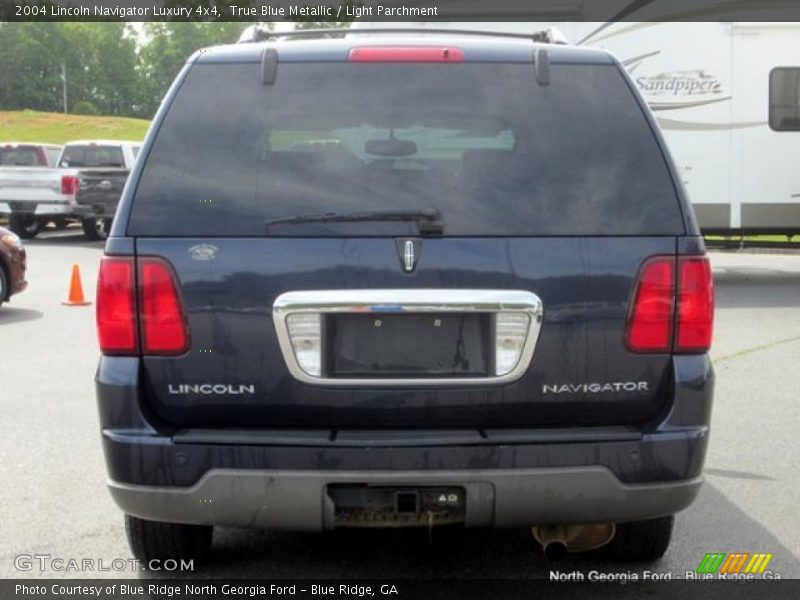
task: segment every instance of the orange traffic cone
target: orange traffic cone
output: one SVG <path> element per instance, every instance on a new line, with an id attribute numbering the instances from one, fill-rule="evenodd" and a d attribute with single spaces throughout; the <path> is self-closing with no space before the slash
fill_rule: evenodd
<path id="1" fill-rule="evenodd" d="M 83 306 L 91 304 L 91 302 L 85 300 L 83 292 L 79 266 L 77 264 L 73 264 L 68 299 L 62 302 L 63 305 L 70 306 Z"/>

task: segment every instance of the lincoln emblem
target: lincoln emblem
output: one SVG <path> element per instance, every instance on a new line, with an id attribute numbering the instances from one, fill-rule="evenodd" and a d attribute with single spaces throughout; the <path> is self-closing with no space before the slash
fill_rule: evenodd
<path id="1" fill-rule="evenodd" d="M 410 272 L 414 269 L 415 259 L 414 245 L 412 240 L 406 240 L 404 246 L 403 256 L 404 260 L 404 269 L 406 272 Z"/>

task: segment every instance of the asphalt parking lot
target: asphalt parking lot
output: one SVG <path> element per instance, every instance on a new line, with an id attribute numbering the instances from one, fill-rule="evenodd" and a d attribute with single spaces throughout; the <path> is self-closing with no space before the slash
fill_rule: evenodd
<path id="1" fill-rule="evenodd" d="M 212 556 L 193 574 L 198 577 L 321 578 L 526 578 L 549 577 L 551 568 L 563 571 L 653 571 L 678 575 L 694 570 L 706 552 L 766 552 L 775 554 L 769 568 L 783 577 L 800 577 L 800 464 L 798 457 L 800 342 L 800 255 L 714 253 L 712 257 L 718 292 L 717 326 L 713 352 L 718 378 L 711 447 L 707 462 L 707 481 L 697 502 L 678 518 L 671 550 L 661 562 L 645 567 L 608 564 L 586 556 L 573 556 L 555 565 L 546 563 L 526 530 L 470 532 L 429 542 L 425 532 L 371 531 L 317 535 L 228 530 L 218 531 Z M 94 334 L 93 307 L 63 307 L 72 262 L 81 265 L 85 293 L 91 298 L 103 244 L 86 242 L 77 230 L 48 233 L 28 243 L 30 289 L 0 309 L 0 406 L 4 425 L 0 443 L 0 528 L 0 577 L 131 577 L 131 572 L 110 571 L 90 573 L 16 570 L 14 558 L 21 554 L 48 554 L 54 557 L 110 561 L 130 557 L 122 525 L 122 516 L 107 493 L 94 398 L 93 377 L 98 354 Z"/>

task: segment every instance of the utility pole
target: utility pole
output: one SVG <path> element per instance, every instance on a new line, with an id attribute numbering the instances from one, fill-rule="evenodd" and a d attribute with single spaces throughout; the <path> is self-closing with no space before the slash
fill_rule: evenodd
<path id="1" fill-rule="evenodd" d="M 62 92 L 63 100 L 63 110 L 64 114 L 67 114 L 67 110 L 68 106 L 67 101 L 67 84 L 65 64 L 62 61 L 61 66 Z"/>

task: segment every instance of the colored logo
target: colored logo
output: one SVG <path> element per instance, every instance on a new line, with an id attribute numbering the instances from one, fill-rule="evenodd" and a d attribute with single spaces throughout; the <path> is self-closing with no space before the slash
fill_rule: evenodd
<path id="1" fill-rule="evenodd" d="M 774 554 L 760 553 L 706 553 L 696 570 L 697 574 L 759 574 L 764 573 Z"/>

